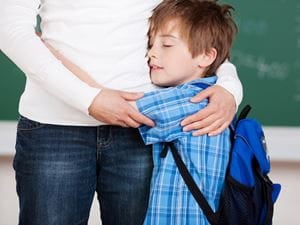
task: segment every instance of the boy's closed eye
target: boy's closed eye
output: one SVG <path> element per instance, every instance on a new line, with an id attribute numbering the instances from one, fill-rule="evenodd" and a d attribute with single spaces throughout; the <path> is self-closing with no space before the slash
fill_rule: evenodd
<path id="1" fill-rule="evenodd" d="M 171 44 L 167 44 L 163 43 L 162 46 L 168 48 L 169 47 L 173 47 L 175 45 Z"/>

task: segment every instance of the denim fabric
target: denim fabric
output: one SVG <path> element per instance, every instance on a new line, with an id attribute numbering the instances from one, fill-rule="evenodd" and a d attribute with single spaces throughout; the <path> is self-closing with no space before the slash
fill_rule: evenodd
<path id="1" fill-rule="evenodd" d="M 94 194 L 97 191 L 101 209 L 102 225 L 142 225 L 148 202 L 149 187 L 152 170 L 151 146 L 144 146 L 137 129 L 125 128 L 113 126 L 86 127 L 70 126 L 62 126 L 43 124 L 21 117 L 18 124 L 16 148 L 16 154 L 14 160 L 14 168 L 16 172 L 17 190 L 20 206 L 19 225 L 82 225 L 87 223 Z"/>

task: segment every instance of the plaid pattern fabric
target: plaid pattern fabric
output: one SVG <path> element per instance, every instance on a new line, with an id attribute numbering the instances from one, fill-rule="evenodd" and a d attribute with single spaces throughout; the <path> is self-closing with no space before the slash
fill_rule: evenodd
<path id="1" fill-rule="evenodd" d="M 214 210 L 217 209 L 224 181 L 227 164 L 229 159 L 230 143 L 230 138 L 228 129 L 219 135 L 210 137 L 206 135 L 195 137 L 191 135 L 191 132 L 183 132 L 180 123 L 187 116 L 197 112 L 207 105 L 207 101 L 194 104 L 188 100 L 203 89 L 196 84 L 203 83 L 215 84 L 216 77 L 211 77 L 196 80 L 179 86 L 159 90 L 145 94 L 145 96 L 137 102 L 138 110 L 156 122 L 156 126 L 152 128 L 142 125 L 139 129 L 145 143 L 148 144 L 153 144 L 153 152 L 154 168 L 152 177 L 149 204 L 145 220 L 144 225 L 205 225 L 209 224 L 201 210 L 185 184 L 177 168 L 170 151 L 164 159 L 159 156 L 163 148 L 163 142 L 168 142 L 173 141 L 193 177 L 211 206 Z"/>

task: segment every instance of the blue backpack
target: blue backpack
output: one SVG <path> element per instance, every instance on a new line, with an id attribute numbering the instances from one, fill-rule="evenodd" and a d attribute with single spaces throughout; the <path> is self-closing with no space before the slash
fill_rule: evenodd
<path id="1" fill-rule="evenodd" d="M 211 225 L 272 225 L 273 209 L 274 203 L 278 197 L 281 187 L 279 184 L 273 184 L 267 175 L 270 171 L 270 162 L 267 153 L 265 138 L 261 125 L 256 120 L 252 119 L 246 118 L 251 108 L 248 104 L 242 111 L 239 117 L 233 122 L 231 127 L 232 145 L 230 160 L 227 168 L 225 182 L 218 210 L 214 212 L 197 186 L 181 158 L 177 151 L 176 146 L 172 143 L 167 143 L 167 148 L 171 151 L 180 173 L 192 194 L 206 216 Z"/>

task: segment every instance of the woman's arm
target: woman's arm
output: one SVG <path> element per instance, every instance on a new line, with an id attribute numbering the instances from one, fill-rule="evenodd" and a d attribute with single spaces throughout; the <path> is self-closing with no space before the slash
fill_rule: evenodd
<path id="1" fill-rule="evenodd" d="M 43 42 L 46 46 L 57 59 L 69 70 L 82 81 L 92 87 L 97 88 L 103 89 L 104 87 L 96 82 L 88 73 L 62 55 L 59 51 L 55 50 L 52 46 L 47 43 Z"/>
<path id="2" fill-rule="evenodd" d="M 203 99 L 208 97 L 210 100 L 210 104 L 206 108 L 191 116 L 184 119 L 182 125 L 187 125 L 184 129 L 184 131 L 195 130 L 194 135 L 200 135 L 208 133 L 215 135 L 221 132 L 230 124 L 236 110 L 236 102 L 232 94 L 222 87 L 217 85 L 212 87 L 205 90 L 192 99 L 193 102 L 199 102 Z M 104 89 L 102 88 L 104 87 L 99 84 L 86 72 L 70 61 L 65 57 L 49 45 L 45 44 L 53 54 L 54 54 L 56 58 L 60 60 L 66 68 L 67 68 L 76 76 L 84 82 L 93 87 Z M 228 84 L 235 88 L 232 89 L 238 91 L 238 93 L 242 91 L 238 89 L 240 83 L 237 76 L 235 68 L 233 65 L 227 62 L 227 64 L 230 64 L 228 68 L 227 66 L 219 68 L 219 72 L 221 73 L 221 79 L 219 76 L 219 83 L 224 84 Z M 130 104 L 136 109 L 135 101 L 130 101 Z M 236 84 L 229 79 L 236 79 Z M 235 84 L 238 87 L 234 87 Z"/>
<path id="3" fill-rule="evenodd" d="M 135 127 L 139 124 L 153 124 L 153 122 L 131 107 L 126 100 L 134 100 L 139 98 L 143 95 L 139 93 L 130 93 L 122 91 L 110 90 L 101 90 L 88 85 L 76 76 L 69 70 L 57 59 L 53 55 L 41 40 L 35 33 L 36 19 L 39 6 L 44 2 L 39 0 L 1 0 L 0 15 L 0 49 L 31 79 L 38 83 L 40 87 L 67 104 L 100 121 L 110 124 Z"/>
<path id="4" fill-rule="evenodd" d="M 239 106 L 242 100 L 243 96 L 243 88 L 240 80 L 237 73 L 236 68 L 232 63 L 227 60 L 222 64 L 221 64 L 216 73 L 218 77 L 217 84 L 218 85 L 224 88 L 233 95 L 237 107 Z"/>
<path id="5" fill-rule="evenodd" d="M 234 65 L 227 61 L 226 60 L 219 68 L 217 72 L 218 78 L 217 84 L 203 91 L 190 100 L 196 103 L 201 101 L 207 98 L 209 99 L 209 103 L 207 107 L 197 113 L 190 116 L 183 120 L 181 124 L 184 128 L 183 127 L 183 131 L 196 130 L 192 133 L 196 136 L 206 134 L 212 135 L 216 135 L 222 132 L 231 123 L 233 118 L 242 99 L 242 91 L 243 93 L 242 85 L 239 79 Z"/>
<path id="6" fill-rule="evenodd" d="M 112 124 L 120 125 L 124 127 L 134 127 L 136 128 L 143 124 L 145 124 L 151 127 L 155 124 L 148 118 L 139 112 L 138 111 L 135 102 L 135 100 L 139 99 L 143 95 L 138 93 L 131 93 L 113 90 L 108 89 L 98 83 L 85 71 L 65 57 L 51 46 L 49 44 L 45 43 L 47 47 L 56 58 L 61 61 L 62 64 L 77 77 L 82 81 L 90 86 L 95 88 L 99 88 L 102 90 L 98 96 L 94 100 L 89 108 L 89 111 L 93 117 L 95 113 L 95 118 L 101 121 L 106 121 Z"/>
<path id="7" fill-rule="evenodd" d="M 26 76 L 38 83 L 40 87 L 44 89 L 62 101 L 83 112 L 88 115 L 88 108 L 100 90 L 87 85 L 78 79 L 57 60 L 45 46 L 35 32 L 36 18 L 40 2 L 39 0 L 27 0 L 23 1 L 19 0 L 1 0 L 0 15 L 0 49 L 24 72 Z"/>

